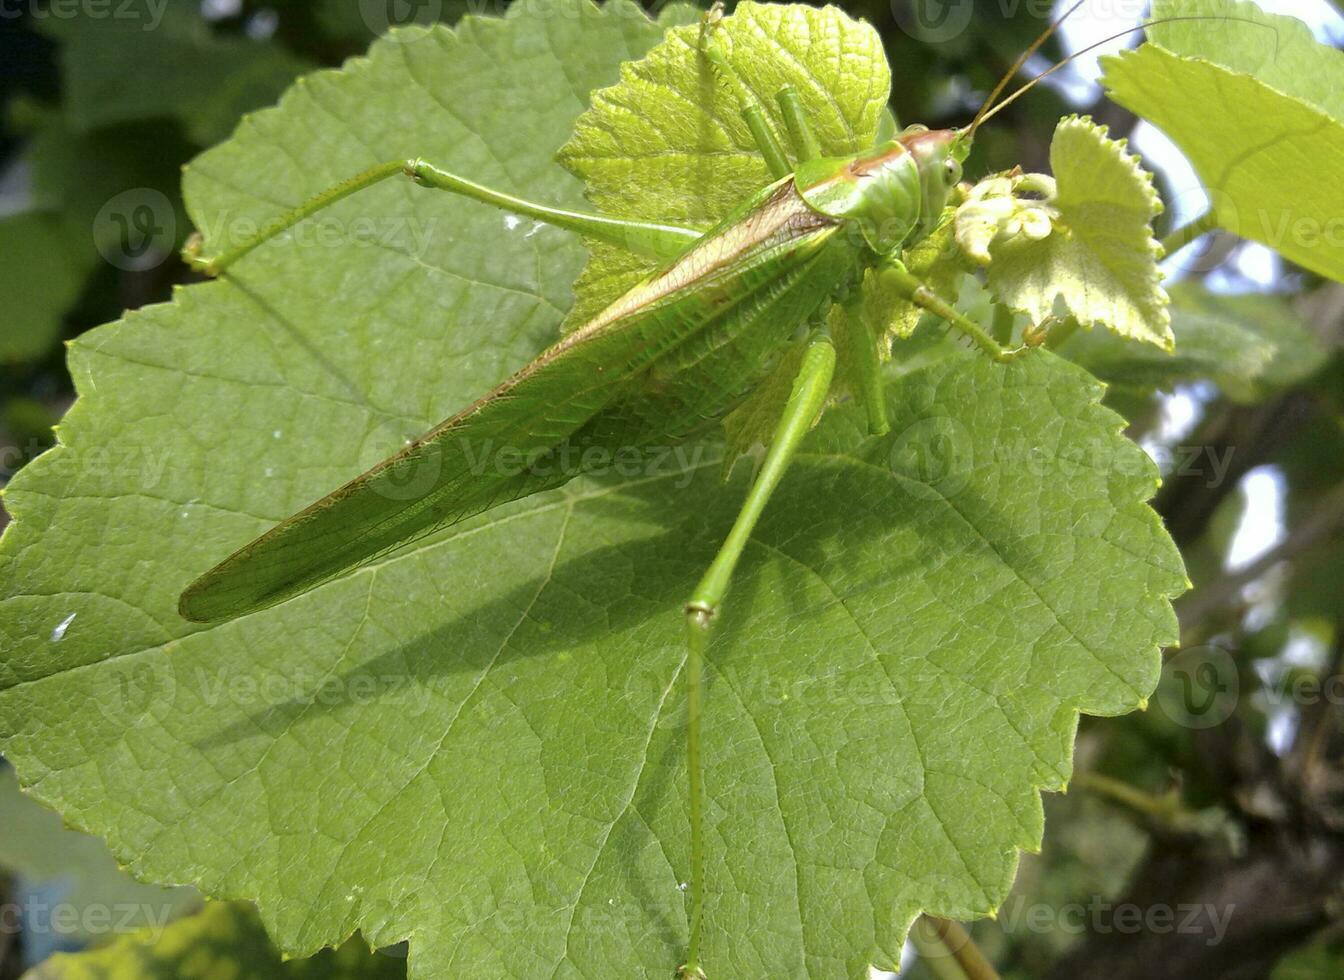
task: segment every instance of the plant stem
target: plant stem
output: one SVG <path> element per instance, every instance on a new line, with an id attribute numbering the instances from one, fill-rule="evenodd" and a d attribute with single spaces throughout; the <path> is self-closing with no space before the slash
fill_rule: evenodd
<path id="1" fill-rule="evenodd" d="M 1074 784 L 1088 789 L 1144 815 L 1167 820 L 1181 810 L 1179 802 L 1170 796 L 1157 796 L 1141 790 L 1121 780 L 1095 772 L 1079 772 L 1074 775 Z"/>
<path id="2" fill-rule="evenodd" d="M 1171 232 L 1162 240 L 1161 244 L 1166 256 L 1172 255 L 1200 237 L 1218 227 L 1218 221 L 1215 212 L 1211 208 L 1195 219 Z"/>
<path id="3" fill-rule="evenodd" d="M 998 973 L 978 948 L 964 927 L 959 923 L 942 918 L 925 915 L 915 922 L 910 932 L 910 939 L 915 946 L 924 965 L 941 980 L 1000 980 Z"/>

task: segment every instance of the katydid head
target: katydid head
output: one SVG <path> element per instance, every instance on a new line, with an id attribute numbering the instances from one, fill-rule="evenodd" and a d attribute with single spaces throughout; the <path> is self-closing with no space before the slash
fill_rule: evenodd
<path id="1" fill-rule="evenodd" d="M 849 158 L 818 158 L 801 164 L 793 179 L 797 190 L 813 211 L 854 224 L 867 246 L 878 255 L 892 255 L 910 242 L 913 236 L 925 234 L 941 216 L 952 187 L 961 179 L 961 166 L 967 146 L 956 131 L 912 127 L 890 142 Z"/>
<path id="2" fill-rule="evenodd" d="M 920 217 L 913 238 L 919 240 L 931 232 L 941 218 L 952 190 L 962 179 L 964 162 L 970 150 L 970 142 L 965 130 L 929 130 L 923 127 L 911 127 L 896 140 L 907 149 L 913 157 L 920 177 L 921 197 Z"/>

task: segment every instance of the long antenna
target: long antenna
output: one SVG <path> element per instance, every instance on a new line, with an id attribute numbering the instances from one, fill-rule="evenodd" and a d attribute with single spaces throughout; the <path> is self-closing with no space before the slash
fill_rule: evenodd
<path id="1" fill-rule="evenodd" d="M 1077 0 L 1064 14 L 1049 24 L 1041 34 L 1019 57 L 1003 76 L 982 105 L 968 131 L 972 137 L 996 100 L 1006 89 L 1011 81 L 1027 62 L 1056 32 L 1063 23 L 1075 12 L 1087 2 L 1087 0 Z"/>
<path id="2" fill-rule="evenodd" d="M 1077 51 L 1027 82 L 1007 98 L 991 108 L 982 108 L 969 129 L 969 133 L 973 135 L 977 127 L 992 118 L 1025 94 L 1046 78 L 1061 70 L 1079 57 L 1135 32 L 1153 27 L 1175 22 L 1213 20 L 1241 22 L 1272 31 L 1275 35 L 1275 59 L 1278 54 L 1279 31 L 1276 27 L 1250 18 L 1233 16 L 1193 15 L 1167 17 L 1144 22 L 1100 40 Z"/>

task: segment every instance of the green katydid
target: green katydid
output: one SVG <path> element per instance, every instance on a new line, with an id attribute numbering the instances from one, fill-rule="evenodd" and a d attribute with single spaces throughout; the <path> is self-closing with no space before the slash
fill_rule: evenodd
<path id="1" fill-rule="evenodd" d="M 211 275 L 224 274 L 237 259 L 318 211 L 375 183 L 404 174 L 423 186 L 446 190 L 657 259 L 663 267 L 490 392 L 395 455 L 245 546 L 190 585 L 181 596 L 180 614 L 198 623 L 225 620 L 285 601 L 436 530 L 511 500 L 557 487 L 582 472 L 586 449 L 662 445 L 696 436 L 734 407 L 768 374 L 779 351 L 796 340 L 805 345 L 793 386 L 761 467 L 723 546 L 687 601 L 688 755 L 691 853 L 689 941 L 683 976 L 701 976 L 700 941 L 704 888 L 701 767 L 702 665 L 710 629 L 747 541 L 803 438 L 826 406 L 836 365 L 835 346 L 825 330 L 827 308 L 852 296 L 866 271 L 875 270 L 896 293 L 945 320 L 997 360 L 1018 356 L 1027 348 L 1008 350 L 909 272 L 900 258 L 940 223 L 978 127 L 1040 79 L 996 104 L 1013 75 L 1058 27 L 1053 23 L 1003 78 L 969 127 L 957 130 L 911 129 L 872 150 L 846 158 L 822 158 L 796 95 L 786 87 L 776 96 L 797 163 L 792 163 L 762 108 L 737 83 L 714 38 L 717 11 L 710 12 L 702 32 L 704 57 L 739 96 L 743 116 L 775 179 L 707 232 L 559 210 L 496 192 L 419 159 L 388 161 L 312 198 L 238 246 L 212 259 L 191 255 L 192 265 Z M 888 430 L 875 336 L 859 336 L 860 393 L 873 433 Z M 493 448 L 535 460 L 566 447 L 578 466 L 480 467 L 480 454 Z M 428 471 L 435 476 L 424 492 L 406 495 L 405 474 Z"/>

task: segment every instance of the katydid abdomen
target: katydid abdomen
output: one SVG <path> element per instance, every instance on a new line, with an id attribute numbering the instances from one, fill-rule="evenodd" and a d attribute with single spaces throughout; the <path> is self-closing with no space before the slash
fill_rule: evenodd
<path id="1" fill-rule="evenodd" d="M 758 383 L 798 328 L 820 311 L 855 268 L 855 250 L 837 233 L 842 222 L 811 210 L 788 180 L 763 190 L 684 253 L 489 393 L 387 460 L 272 529 L 206 573 L 183 593 L 179 611 L 188 619 L 209 623 L 280 603 L 431 533 L 508 501 L 557 487 L 595 464 L 594 447 L 606 461 L 616 449 L 676 443 L 719 419 Z"/>

